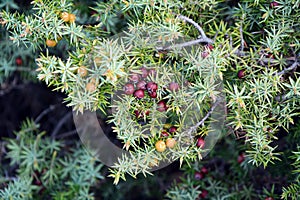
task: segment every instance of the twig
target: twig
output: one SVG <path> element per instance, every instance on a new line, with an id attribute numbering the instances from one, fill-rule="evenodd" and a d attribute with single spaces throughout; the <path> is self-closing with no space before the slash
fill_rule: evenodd
<path id="1" fill-rule="evenodd" d="M 51 134 L 51 138 L 55 138 L 56 135 L 59 131 L 63 125 L 68 119 L 68 118 L 72 116 L 72 112 L 67 113 L 62 119 L 61 117 L 61 119 L 58 123 L 55 128 L 52 132 Z"/>
<path id="2" fill-rule="evenodd" d="M 34 122 L 37 123 L 43 118 L 41 117 L 43 117 L 54 110 L 58 105 L 62 105 L 61 104 L 57 104 L 55 105 L 51 105 L 46 109 L 38 115 Z"/>
<path id="3" fill-rule="evenodd" d="M 200 33 L 203 39 L 208 39 L 205 33 L 199 24 L 197 23 L 193 20 L 187 17 L 182 15 L 178 15 L 178 18 L 182 19 L 182 20 L 187 22 L 193 25 Z"/>
<path id="4" fill-rule="evenodd" d="M 276 73 L 276 75 L 279 75 L 277 76 L 287 73 L 289 71 L 290 71 L 296 68 L 299 64 L 296 60 L 291 66 L 285 69 L 280 72 Z"/>
<path id="5" fill-rule="evenodd" d="M 187 136 L 188 134 L 191 138 L 192 139 L 193 137 L 191 135 L 192 132 L 196 131 L 196 129 L 200 126 L 204 124 L 204 123 L 212 113 L 215 109 L 217 106 L 219 102 L 219 100 L 217 100 L 212 106 L 208 112 L 198 123 L 191 127 L 187 130 Z"/>
<path id="6" fill-rule="evenodd" d="M 65 133 L 63 133 L 55 137 L 56 139 L 60 139 L 71 136 L 77 133 L 77 130 L 76 129 Z"/>
<path id="7" fill-rule="evenodd" d="M 203 43 L 214 43 L 212 42 L 211 38 L 210 40 L 209 38 L 205 39 L 201 38 L 199 39 L 190 41 L 179 44 L 172 45 L 165 47 L 159 47 L 155 48 L 157 49 L 157 51 L 169 50 L 177 48 L 181 48 L 194 45 L 196 44 Z M 209 41 L 206 39 L 209 39 L 210 41 L 211 39 L 211 42 L 207 42 Z"/>

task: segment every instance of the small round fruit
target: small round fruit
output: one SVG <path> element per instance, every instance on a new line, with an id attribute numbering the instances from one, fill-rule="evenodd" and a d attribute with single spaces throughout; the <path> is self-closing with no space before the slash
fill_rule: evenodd
<path id="1" fill-rule="evenodd" d="M 139 82 L 140 78 L 141 77 L 137 74 L 132 74 L 129 79 L 133 82 L 135 83 Z"/>
<path id="2" fill-rule="evenodd" d="M 69 22 L 70 18 L 69 13 L 67 12 L 62 12 L 61 15 L 61 19 L 65 22 Z"/>
<path id="3" fill-rule="evenodd" d="M 18 59 L 17 57 L 15 61 L 17 66 L 21 66 L 23 62 L 22 59 L 23 58 L 18 57 Z"/>
<path id="4" fill-rule="evenodd" d="M 134 96 L 139 99 L 145 98 L 144 97 L 144 90 L 140 89 L 139 89 L 134 92 Z"/>
<path id="5" fill-rule="evenodd" d="M 240 165 L 245 159 L 245 155 L 246 154 L 242 153 L 239 155 L 238 156 L 237 160 Z"/>
<path id="6" fill-rule="evenodd" d="M 208 44 L 206 46 L 209 50 L 213 50 L 214 47 L 212 46 L 214 45 Z"/>
<path id="7" fill-rule="evenodd" d="M 90 82 L 86 84 L 86 90 L 89 92 L 94 92 L 96 90 L 96 86 L 95 83 L 91 82 Z"/>
<path id="8" fill-rule="evenodd" d="M 178 91 L 179 87 L 179 84 L 175 82 L 171 82 L 169 85 L 169 89 L 172 91 Z"/>
<path id="9" fill-rule="evenodd" d="M 279 3 L 274 1 L 270 3 L 270 7 L 273 8 L 277 7 L 278 5 L 279 7 Z"/>
<path id="10" fill-rule="evenodd" d="M 155 91 L 151 92 L 148 92 L 149 96 L 152 98 L 157 98 L 157 92 Z"/>
<path id="11" fill-rule="evenodd" d="M 157 105 L 158 105 L 158 106 L 157 110 L 161 112 L 163 112 L 167 110 L 167 108 L 166 104 L 164 100 L 160 100 L 162 101 L 159 101 Z"/>
<path id="12" fill-rule="evenodd" d="M 208 169 L 206 167 L 202 167 L 200 171 L 204 174 L 208 174 Z"/>
<path id="13" fill-rule="evenodd" d="M 55 40 L 53 40 L 47 39 L 46 41 L 46 45 L 49 47 L 55 47 L 57 43 Z"/>
<path id="14" fill-rule="evenodd" d="M 160 140 L 156 142 L 155 145 L 155 149 L 159 152 L 164 152 L 166 149 L 166 143 L 164 141 Z"/>
<path id="15" fill-rule="evenodd" d="M 153 82 L 148 82 L 146 86 L 147 90 L 150 92 L 156 91 L 158 88 L 157 84 Z"/>
<path id="16" fill-rule="evenodd" d="M 201 172 L 197 171 L 194 173 L 194 177 L 196 180 L 200 180 L 204 178 L 204 174 Z"/>
<path id="17" fill-rule="evenodd" d="M 138 118 L 142 117 L 141 113 L 137 110 L 134 111 L 136 118 Z"/>
<path id="18" fill-rule="evenodd" d="M 265 200 L 274 200 L 274 198 L 270 197 L 266 197 Z"/>
<path id="19" fill-rule="evenodd" d="M 201 53 L 201 56 L 203 59 L 208 57 L 209 55 L 210 54 L 206 51 L 205 51 Z"/>
<path id="20" fill-rule="evenodd" d="M 88 72 L 87 73 L 87 68 L 85 66 L 81 66 L 77 69 L 77 73 L 82 77 L 85 77 L 86 76 Z"/>
<path id="21" fill-rule="evenodd" d="M 208 193 L 208 191 L 206 190 L 202 190 L 200 195 L 198 196 L 201 198 L 205 199 L 207 197 Z"/>
<path id="22" fill-rule="evenodd" d="M 146 78 L 148 75 L 148 70 L 144 67 L 141 68 L 142 76 L 144 78 Z"/>
<path id="23" fill-rule="evenodd" d="M 243 69 L 241 70 L 239 70 L 237 74 L 238 78 L 241 79 L 245 76 L 245 70 Z"/>
<path id="24" fill-rule="evenodd" d="M 171 128 L 170 126 L 169 133 L 175 133 L 177 130 L 177 128 L 173 126 Z"/>
<path id="25" fill-rule="evenodd" d="M 169 136 L 168 132 L 164 131 L 161 132 L 161 137 L 168 137 Z"/>
<path id="26" fill-rule="evenodd" d="M 164 124 L 163 128 L 168 129 L 172 127 L 172 124 L 166 123 L 168 124 Z"/>
<path id="27" fill-rule="evenodd" d="M 166 146 L 169 148 L 174 148 L 174 147 L 176 144 L 177 143 L 175 139 L 173 138 L 167 138 L 166 142 Z"/>
<path id="28" fill-rule="evenodd" d="M 139 89 L 146 90 L 146 82 L 145 81 L 141 81 L 137 83 L 137 88 Z"/>
<path id="29" fill-rule="evenodd" d="M 205 142 L 203 138 L 198 138 L 197 141 L 196 145 L 198 146 L 196 147 L 203 148 L 205 144 Z"/>
<path id="30" fill-rule="evenodd" d="M 73 14 L 69 14 L 69 21 L 70 23 L 74 23 L 76 19 L 76 16 Z"/>
<path id="31" fill-rule="evenodd" d="M 128 84 L 125 84 L 124 89 L 123 89 L 125 93 L 125 94 L 130 95 L 132 95 L 133 94 L 135 89 L 134 90 L 134 85 L 130 83 L 126 83 Z"/>

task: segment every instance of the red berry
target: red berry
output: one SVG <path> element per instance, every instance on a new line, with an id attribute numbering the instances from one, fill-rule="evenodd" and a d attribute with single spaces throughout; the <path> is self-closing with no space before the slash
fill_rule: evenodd
<path id="1" fill-rule="evenodd" d="M 266 197 L 265 200 L 275 200 L 271 197 Z"/>
<path id="2" fill-rule="evenodd" d="M 270 3 L 270 7 L 273 8 L 278 6 L 279 4 L 276 2 L 274 1 Z"/>
<path id="3" fill-rule="evenodd" d="M 151 92 L 148 92 L 150 97 L 152 98 L 156 98 L 157 96 L 157 92 L 155 91 Z"/>
<path id="4" fill-rule="evenodd" d="M 246 154 L 242 153 L 238 156 L 237 160 L 240 165 L 245 159 L 245 155 Z"/>
<path id="5" fill-rule="evenodd" d="M 126 83 L 128 84 L 125 84 L 124 89 L 125 94 L 130 95 L 134 93 L 134 85 L 130 83 Z"/>
<path id="6" fill-rule="evenodd" d="M 19 58 L 16 58 L 15 62 L 17 63 L 15 64 L 19 66 L 22 65 L 22 58 L 18 57 Z"/>
<path id="7" fill-rule="evenodd" d="M 148 73 L 148 75 L 155 76 L 156 74 L 156 70 L 154 69 L 150 69 Z"/>
<path id="8" fill-rule="evenodd" d="M 194 177 L 196 180 L 200 180 L 204 178 L 204 174 L 201 172 L 197 171 L 194 173 Z"/>
<path id="9" fill-rule="evenodd" d="M 208 174 L 208 169 L 206 167 L 202 167 L 201 170 L 202 173 L 204 174 Z"/>
<path id="10" fill-rule="evenodd" d="M 140 89 L 145 90 L 146 88 L 146 82 L 145 81 L 141 81 L 137 83 L 137 87 Z"/>
<path id="11" fill-rule="evenodd" d="M 149 116 L 150 112 L 148 109 L 146 112 L 145 110 L 145 115 Z"/>
<path id="12" fill-rule="evenodd" d="M 209 53 L 205 51 L 201 53 L 201 57 L 204 58 L 208 57 L 209 55 Z"/>
<path id="13" fill-rule="evenodd" d="M 171 133 L 175 133 L 177 130 L 177 128 L 173 126 L 169 129 L 170 134 Z"/>
<path id="14" fill-rule="evenodd" d="M 172 91 L 178 91 L 179 87 L 179 84 L 175 82 L 171 82 L 169 85 L 169 89 Z"/>
<path id="15" fill-rule="evenodd" d="M 242 79 L 245 75 L 245 70 L 243 69 L 241 70 L 239 70 L 237 75 L 239 79 Z"/>
<path id="16" fill-rule="evenodd" d="M 197 147 L 203 148 L 205 146 L 205 142 L 203 138 L 198 138 L 197 141 L 196 146 L 197 144 Z"/>
<path id="17" fill-rule="evenodd" d="M 213 45 L 209 44 L 207 44 L 206 47 L 210 50 L 212 50 L 214 48 Z"/>
<path id="18" fill-rule="evenodd" d="M 135 91 L 134 94 L 135 97 L 140 99 L 144 98 L 144 90 L 140 89 L 139 89 Z"/>
<path id="19" fill-rule="evenodd" d="M 198 196 L 201 198 L 206 198 L 208 194 L 208 191 L 206 190 L 202 190 L 200 195 Z"/>
<path id="20" fill-rule="evenodd" d="M 162 101 L 159 101 L 157 105 L 158 105 L 158 106 L 157 110 L 161 112 L 163 112 L 167 110 L 167 108 L 166 104 L 164 100 L 160 100 Z"/>
<path id="21" fill-rule="evenodd" d="M 140 79 L 140 75 L 136 74 L 132 74 L 129 79 L 135 83 L 137 83 Z"/>
<path id="22" fill-rule="evenodd" d="M 169 135 L 166 131 L 162 131 L 161 133 L 161 137 L 168 137 Z"/>
<path id="23" fill-rule="evenodd" d="M 147 90 L 150 92 L 156 91 L 158 88 L 157 84 L 153 82 L 148 82 L 146 86 Z"/>
<path id="24" fill-rule="evenodd" d="M 140 118 L 141 116 L 140 112 L 137 110 L 134 111 L 136 118 Z"/>
<path id="25" fill-rule="evenodd" d="M 148 70 L 144 67 L 142 68 L 141 69 L 143 79 L 144 77 L 145 79 L 148 75 Z"/>

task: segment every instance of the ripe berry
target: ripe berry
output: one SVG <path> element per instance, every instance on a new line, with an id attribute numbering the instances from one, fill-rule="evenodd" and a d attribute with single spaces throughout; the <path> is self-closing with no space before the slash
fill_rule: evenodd
<path id="1" fill-rule="evenodd" d="M 18 59 L 17 57 L 15 61 L 17 66 L 18 66 L 22 65 L 22 61 L 23 63 L 22 58 L 18 57 Z"/>
<path id="2" fill-rule="evenodd" d="M 130 83 L 126 83 L 128 84 L 125 84 L 123 91 L 124 89 L 125 94 L 129 95 L 133 94 L 135 89 L 134 90 L 134 85 Z"/>
<path id="3" fill-rule="evenodd" d="M 144 98 L 144 90 L 139 89 L 135 91 L 134 94 L 135 97 L 140 99 Z"/>
<path id="4" fill-rule="evenodd" d="M 265 200 L 275 200 L 271 197 L 266 197 Z"/>
<path id="5" fill-rule="evenodd" d="M 161 137 L 168 137 L 169 136 L 168 132 L 164 131 L 161 132 Z"/>
<path id="6" fill-rule="evenodd" d="M 194 173 L 194 177 L 196 180 L 200 180 L 204 178 L 204 174 L 201 172 L 197 171 Z"/>
<path id="7" fill-rule="evenodd" d="M 146 90 L 146 82 L 145 81 L 141 81 L 137 83 L 137 88 L 139 89 Z"/>
<path id="8" fill-rule="evenodd" d="M 169 133 L 175 133 L 177 130 L 177 128 L 173 126 L 169 129 Z"/>
<path id="9" fill-rule="evenodd" d="M 158 87 L 156 83 L 152 82 L 148 82 L 146 86 L 147 90 L 150 92 L 156 91 Z"/>
<path id="10" fill-rule="evenodd" d="M 156 70 L 155 69 L 151 69 L 148 71 L 148 75 L 155 76 L 156 74 Z"/>
<path id="11" fill-rule="evenodd" d="M 173 148 L 176 144 L 177 143 L 175 139 L 173 138 L 167 138 L 166 142 L 166 146 L 169 148 Z"/>
<path id="12" fill-rule="evenodd" d="M 149 116 L 150 112 L 149 110 L 148 110 L 144 112 L 145 114 L 145 115 Z"/>
<path id="13" fill-rule="evenodd" d="M 205 198 L 207 197 L 208 193 L 208 191 L 206 190 L 202 190 L 200 195 L 199 196 L 199 197 L 204 199 Z"/>
<path id="14" fill-rule="evenodd" d="M 129 79 L 133 82 L 136 83 L 140 80 L 140 76 L 137 74 L 132 74 Z"/>
<path id="15" fill-rule="evenodd" d="M 208 169 L 206 167 L 202 167 L 200 171 L 204 174 L 208 174 Z"/>
<path id="16" fill-rule="evenodd" d="M 276 2 L 274 1 L 270 3 L 270 7 L 273 8 L 277 7 L 279 4 Z"/>
<path id="17" fill-rule="evenodd" d="M 243 69 L 241 70 L 239 70 L 237 74 L 238 78 L 241 79 L 245 76 L 245 70 Z"/>
<path id="18" fill-rule="evenodd" d="M 203 148 L 205 144 L 205 142 L 203 138 L 198 138 L 197 141 L 196 146 L 197 144 L 197 147 Z"/>
<path id="19" fill-rule="evenodd" d="M 237 160 L 240 165 L 245 159 L 245 155 L 246 154 L 242 153 L 238 156 Z"/>
<path id="20" fill-rule="evenodd" d="M 175 82 L 171 82 L 169 85 L 169 89 L 172 91 L 178 91 L 179 87 L 179 84 Z"/>
<path id="21" fill-rule="evenodd" d="M 166 150 L 166 145 L 164 141 L 160 140 L 155 143 L 155 148 L 158 152 L 162 152 Z"/>
<path id="22" fill-rule="evenodd" d="M 76 18 L 77 17 L 73 14 L 69 14 L 69 22 L 71 23 L 75 22 Z"/>
<path id="23" fill-rule="evenodd" d="M 209 55 L 210 54 L 206 51 L 205 51 L 201 53 L 201 57 L 204 58 L 208 57 Z"/>
<path id="24" fill-rule="evenodd" d="M 212 50 L 214 48 L 213 45 L 209 44 L 207 44 L 206 47 L 210 50 Z"/>
<path id="25" fill-rule="evenodd" d="M 141 69 L 143 79 L 144 77 L 145 79 L 148 75 L 148 70 L 144 67 L 142 68 Z"/>
<path id="26" fill-rule="evenodd" d="M 152 98 L 156 98 L 157 96 L 157 92 L 155 91 L 151 92 L 148 92 L 149 96 Z"/>
<path id="27" fill-rule="evenodd" d="M 46 41 L 46 45 L 49 47 L 55 47 L 57 43 L 55 40 L 53 40 L 47 39 Z"/>
<path id="28" fill-rule="evenodd" d="M 140 112 L 137 110 L 134 111 L 136 118 L 140 118 L 142 116 Z"/>
<path id="29" fill-rule="evenodd" d="M 89 92 L 94 92 L 96 89 L 95 83 L 91 82 L 90 82 L 86 84 L 86 90 Z"/>
<path id="30" fill-rule="evenodd" d="M 87 68 L 85 66 L 81 66 L 77 69 L 77 73 L 82 77 L 85 77 L 87 74 Z"/>
<path id="31" fill-rule="evenodd" d="M 158 106 L 157 110 L 161 112 L 163 112 L 167 110 L 167 108 L 166 104 L 164 100 L 160 100 L 162 101 L 159 101 L 157 105 L 158 105 Z"/>
<path id="32" fill-rule="evenodd" d="M 61 13 L 61 19 L 65 22 L 69 22 L 70 19 L 69 14 L 68 12 L 65 12 Z"/>

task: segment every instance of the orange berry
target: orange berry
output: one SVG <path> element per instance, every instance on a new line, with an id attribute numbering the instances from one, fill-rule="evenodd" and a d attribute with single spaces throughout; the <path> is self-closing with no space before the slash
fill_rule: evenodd
<path id="1" fill-rule="evenodd" d="M 166 149 L 166 145 L 164 141 L 160 140 L 155 143 L 155 147 L 158 152 L 164 152 Z"/>
<path id="2" fill-rule="evenodd" d="M 169 148 L 173 148 L 176 144 L 176 140 L 173 138 L 167 138 L 166 142 L 166 146 Z"/>
<path id="3" fill-rule="evenodd" d="M 87 68 L 85 66 L 81 66 L 77 69 L 77 73 L 82 77 L 85 77 L 86 76 L 88 72 L 87 73 Z"/>
<path id="4" fill-rule="evenodd" d="M 76 19 L 76 16 L 73 14 L 69 14 L 69 21 L 70 23 L 74 23 Z"/>
<path id="5" fill-rule="evenodd" d="M 57 43 L 55 40 L 53 40 L 47 39 L 46 41 L 46 45 L 49 47 L 55 47 Z"/>
<path id="6" fill-rule="evenodd" d="M 89 92 L 94 92 L 96 89 L 96 85 L 92 82 L 90 82 L 86 84 L 86 90 Z"/>
<path id="7" fill-rule="evenodd" d="M 70 14 L 66 12 L 62 12 L 64 13 L 61 13 L 61 19 L 65 22 L 69 22 L 70 20 Z"/>

